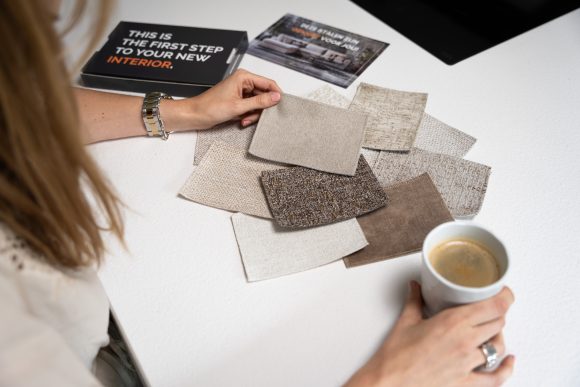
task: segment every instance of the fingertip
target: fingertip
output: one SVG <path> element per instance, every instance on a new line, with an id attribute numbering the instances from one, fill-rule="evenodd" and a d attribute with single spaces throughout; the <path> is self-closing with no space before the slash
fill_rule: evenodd
<path id="1" fill-rule="evenodd" d="M 281 99 L 281 93 L 276 91 L 272 91 L 274 92 L 270 92 L 270 95 L 272 102 L 279 102 Z"/>

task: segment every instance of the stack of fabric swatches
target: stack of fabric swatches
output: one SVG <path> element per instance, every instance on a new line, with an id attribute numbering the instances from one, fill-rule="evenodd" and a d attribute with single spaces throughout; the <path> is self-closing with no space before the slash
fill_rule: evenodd
<path id="1" fill-rule="evenodd" d="M 285 93 L 278 105 L 263 111 L 258 124 L 243 128 L 232 121 L 198 133 L 194 159 L 195 169 L 179 192 L 185 198 L 204 205 L 234 212 L 231 219 L 248 282 L 263 280 L 311 269 L 341 259 L 348 268 L 418 252 L 428 232 L 441 223 L 476 215 L 482 206 L 491 170 L 488 166 L 462 159 L 477 140 L 425 113 L 428 94 L 393 90 L 361 82 L 352 101 L 326 85 L 303 98 Z"/>

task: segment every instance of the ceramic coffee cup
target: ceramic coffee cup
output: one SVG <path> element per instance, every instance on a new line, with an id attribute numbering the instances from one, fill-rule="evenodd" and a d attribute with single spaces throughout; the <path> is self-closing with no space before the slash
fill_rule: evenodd
<path id="1" fill-rule="evenodd" d="M 495 295 L 503 288 L 509 269 L 509 259 L 507 251 L 503 243 L 491 232 L 482 226 L 470 221 L 455 221 L 442 224 L 433 229 L 426 237 L 423 244 L 421 274 L 422 295 L 425 302 L 426 311 L 427 315 L 433 315 L 444 309 L 449 307 L 481 301 Z M 429 256 L 434 247 L 451 240 L 469 240 L 477 243 L 487 248 L 497 261 L 499 272 L 499 280 L 489 285 L 481 287 L 467 287 L 456 284 L 441 276 L 432 266 Z"/>

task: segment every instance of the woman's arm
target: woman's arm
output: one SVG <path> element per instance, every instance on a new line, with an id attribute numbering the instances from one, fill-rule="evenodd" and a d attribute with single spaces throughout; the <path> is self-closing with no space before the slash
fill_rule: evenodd
<path id="1" fill-rule="evenodd" d="M 168 131 L 202 130 L 232 119 L 240 119 L 244 127 L 257 121 L 261 110 L 277 104 L 281 97 L 281 91 L 275 81 L 239 69 L 229 77 L 202 94 L 190 98 L 178 100 L 161 100 L 160 105 L 160 114 Z M 147 135 L 141 115 L 142 97 L 103 92 L 86 89 L 74 88 L 80 113 L 83 136 L 87 144 L 107 140 Z"/>

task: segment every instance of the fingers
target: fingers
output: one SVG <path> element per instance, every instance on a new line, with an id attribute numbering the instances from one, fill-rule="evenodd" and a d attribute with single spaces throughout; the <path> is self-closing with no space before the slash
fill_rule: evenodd
<path id="1" fill-rule="evenodd" d="M 501 331 L 505 325 L 505 317 L 501 317 L 499 318 L 473 328 L 475 332 L 473 336 L 473 340 L 476 345 L 479 345 L 491 339 L 497 335 L 501 333 Z"/>
<path id="2" fill-rule="evenodd" d="M 512 375 L 515 364 L 515 357 L 512 355 L 506 357 L 498 368 L 492 372 L 472 372 L 469 377 L 466 384 L 472 386 L 500 386 Z"/>
<path id="3" fill-rule="evenodd" d="M 251 97 L 242 99 L 239 102 L 239 115 L 243 115 L 251 111 L 257 110 L 261 110 L 275 105 L 279 102 L 281 98 L 281 93 L 274 91 L 270 92 L 261 94 Z"/>
<path id="4" fill-rule="evenodd" d="M 421 288 L 419 284 L 415 281 L 411 281 L 409 284 L 409 294 L 404 308 L 399 321 L 404 324 L 414 324 L 421 320 L 422 320 L 422 303 Z"/>
<path id="5" fill-rule="evenodd" d="M 249 84 L 252 86 L 251 89 L 260 89 L 266 91 L 272 91 L 276 92 L 281 93 L 282 91 L 275 81 L 262 76 L 257 75 L 242 69 L 237 71 L 238 76 L 240 76 L 245 84 Z M 251 91 L 250 89 L 245 91 Z"/>
<path id="6" fill-rule="evenodd" d="M 258 112 L 254 112 L 242 117 L 241 121 L 241 125 L 244 127 L 246 127 L 257 122 L 260 116 L 260 113 Z"/>
<path id="7" fill-rule="evenodd" d="M 471 353 L 470 358 L 469 364 L 472 369 L 479 367 L 485 364 L 486 360 L 485 356 L 481 348 L 483 343 L 489 341 L 490 343 L 495 349 L 499 359 L 503 356 L 505 352 L 505 345 L 502 333 L 500 333 L 492 338 L 480 343 L 476 345 Z"/>
<path id="8" fill-rule="evenodd" d="M 497 295 L 486 300 L 460 307 L 465 314 L 472 325 L 479 325 L 499 318 L 504 316 L 514 301 L 514 296 L 512 292 L 508 287 L 504 287 Z"/>

